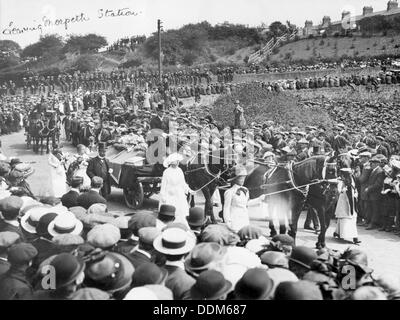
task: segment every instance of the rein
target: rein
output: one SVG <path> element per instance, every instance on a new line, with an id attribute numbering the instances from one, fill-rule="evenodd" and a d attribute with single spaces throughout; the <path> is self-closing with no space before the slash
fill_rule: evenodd
<path id="1" fill-rule="evenodd" d="M 329 157 L 327 157 L 324 162 L 324 165 L 322 171 L 322 178 L 306 184 L 298 186 L 295 182 L 295 174 L 293 170 L 293 161 L 285 165 L 278 165 L 275 167 L 284 167 L 288 171 L 289 179 L 288 181 L 271 184 L 263 184 L 258 188 L 265 189 L 270 186 L 282 184 L 290 183 L 292 187 L 287 189 L 282 190 L 267 194 L 264 195 L 268 196 L 278 194 L 290 191 L 295 190 L 302 194 L 304 198 L 308 198 L 309 188 L 310 186 L 320 184 L 326 182 L 331 183 L 335 183 L 337 179 L 326 179 L 326 170 L 328 165 L 335 164 L 328 162 Z M 303 163 L 305 160 L 299 163 Z"/>
<path id="2" fill-rule="evenodd" d="M 201 167 L 185 171 L 185 175 L 189 173 L 191 173 L 203 170 L 210 176 L 212 177 L 212 179 L 200 188 L 197 190 L 193 190 L 194 192 L 198 192 L 202 190 L 215 181 L 221 179 L 221 176 L 225 173 L 231 169 L 229 167 L 225 170 L 217 174 L 213 174 L 209 169 L 207 163 L 202 166 Z M 202 152 L 198 152 L 188 161 L 187 165 L 188 167 L 192 164 L 190 163 Z"/>

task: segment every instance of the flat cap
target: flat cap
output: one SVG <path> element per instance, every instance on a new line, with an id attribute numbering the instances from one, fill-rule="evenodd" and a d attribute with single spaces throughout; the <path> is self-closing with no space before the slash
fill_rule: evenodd
<path id="1" fill-rule="evenodd" d="M 154 239 L 156 239 L 161 233 L 161 232 L 158 228 L 154 227 L 143 227 L 145 228 L 141 228 L 138 233 L 139 239 L 139 241 L 145 244 L 152 245 L 153 245 Z"/>
<path id="2" fill-rule="evenodd" d="M 1 200 L 0 201 L 0 211 L 4 214 L 8 214 L 6 213 L 13 214 L 18 214 L 23 204 L 23 200 L 19 197 L 15 196 L 10 196 Z"/>
<path id="3" fill-rule="evenodd" d="M 11 246 L 17 242 L 20 238 L 20 237 L 17 233 L 13 232 L 6 231 L 4 232 L 0 232 L 0 248 L 7 248 Z"/>
<path id="4" fill-rule="evenodd" d="M 103 225 L 98 225 L 93 228 L 87 235 L 87 242 L 97 248 L 105 249 L 111 247 L 117 243 L 121 238 L 120 230 L 116 226 L 109 224 L 105 224 Z"/>
<path id="5" fill-rule="evenodd" d="M 20 244 L 15 244 L 10 247 L 8 251 L 8 261 L 9 261 L 11 265 L 20 265 L 25 264 L 31 261 L 35 258 L 38 253 L 38 252 L 34 246 L 28 243 L 18 243 Z"/>

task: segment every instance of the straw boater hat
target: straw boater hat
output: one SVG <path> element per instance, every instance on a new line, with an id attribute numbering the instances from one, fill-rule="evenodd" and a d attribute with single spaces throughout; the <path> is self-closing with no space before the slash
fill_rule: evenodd
<path id="1" fill-rule="evenodd" d="M 25 231 L 29 233 L 34 234 L 36 233 L 36 227 L 38 226 L 40 218 L 48 213 L 52 212 L 50 208 L 43 206 L 36 206 L 34 207 L 29 209 L 21 219 L 21 226 Z"/>
<path id="2" fill-rule="evenodd" d="M 163 164 L 165 168 L 167 168 L 169 167 L 171 163 L 178 161 L 179 162 L 183 160 L 183 156 L 182 155 L 177 153 L 174 153 L 170 155 L 165 159 Z"/>
<path id="3" fill-rule="evenodd" d="M 77 219 L 73 213 L 69 212 L 68 213 L 64 213 L 59 215 L 49 224 L 48 229 L 49 234 L 54 237 L 59 235 L 66 234 L 71 234 L 78 235 L 82 232 L 83 228 L 83 223 Z"/>
<path id="4" fill-rule="evenodd" d="M 181 255 L 185 254 L 189 252 L 195 247 L 196 241 L 189 233 L 181 229 L 177 228 L 172 228 L 164 230 L 161 235 L 160 235 L 154 240 L 153 245 L 154 249 L 161 253 L 168 255 Z"/>

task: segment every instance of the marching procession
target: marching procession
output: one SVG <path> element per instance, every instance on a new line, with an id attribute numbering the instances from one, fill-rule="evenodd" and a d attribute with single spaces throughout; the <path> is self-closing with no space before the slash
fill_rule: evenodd
<path id="1" fill-rule="evenodd" d="M 302 10 L 310 16 L 310 5 L 258 0 L 229 4 L 222 0 L 182 1 L 75 1 L 63 2 L 50 0 L 45 5 L 25 0 L 12 10 L 11 0 L 4 0 L 4 24 L 0 39 L 0 300 L 159 300 L 151 315 L 194 315 L 196 310 L 164 304 L 163 300 L 199 301 L 196 315 L 239 315 L 238 307 L 247 308 L 247 300 L 400 300 L 400 66 L 399 49 L 400 11 L 397 0 L 389 0 L 386 12 L 364 6 L 362 15 L 353 16 L 353 11 L 343 11 L 339 22 L 326 15 L 318 26 L 308 19 L 302 28 L 293 24 Z M 338 4 L 328 0 L 317 15 L 336 13 Z M 268 27 L 263 21 L 274 15 L 286 22 L 274 21 Z M 220 308 L 212 303 L 203 301 L 224 301 Z M 176 27 L 164 31 L 164 24 Z"/>

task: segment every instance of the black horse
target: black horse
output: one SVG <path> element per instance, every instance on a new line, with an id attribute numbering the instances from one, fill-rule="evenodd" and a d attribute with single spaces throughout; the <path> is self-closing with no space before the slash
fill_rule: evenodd
<path id="1" fill-rule="evenodd" d="M 33 119 L 29 121 L 27 133 L 27 146 L 29 149 L 32 144 L 33 151 L 38 154 L 39 152 L 40 146 L 41 136 L 40 132 L 44 129 L 44 122 L 38 119 Z"/>
<path id="2" fill-rule="evenodd" d="M 59 143 L 60 134 L 58 117 L 55 113 L 51 118 L 47 120 L 43 127 L 40 131 L 39 134 L 41 149 L 41 154 L 43 154 L 44 144 L 43 145 L 44 139 L 46 142 L 46 153 L 48 154 L 50 151 L 50 139 L 51 141 L 53 146 Z"/>
<path id="3" fill-rule="evenodd" d="M 289 234 L 294 238 L 296 238 L 298 220 L 304 206 L 306 204 L 315 209 L 318 215 L 321 226 L 321 231 L 318 237 L 317 248 L 325 247 L 325 233 L 329 226 L 331 215 L 327 212 L 334 210 L 337 197 L 337 189 L 335 184 L 328 181 L 328 180 L 337 178 L 337 171 L 336 158 L 332 158 L 325 156 L 316 156 L 291 165 L 277 165 L 270 174 L 268 178 L 264 179 L 264 175 L 268 169 L 258 168 L 248 176 L 245 182 L 245 186 L 250 189 L 250 198 L 254 199 L 267 194 L 266 200 L 268 203 L 268 210 L 276 212 L 282 216 L 291 212 L 291 218 L 289 215 L 290 229 Z M 351 165 L 342 159 L 339 159 L 342 167 Z"/>
<path id="4" fill-rule="evenodd" d="M 218 222 L 213 213 L 213 209 L 212 196 L 219 186 L 227 184 L 227 180 L 231 177 L 233 165 L 232 161 L 224 158 L 224 149 L 220 149 L 215 151 L 200 152 L 196 154 L 185 164 L 181 163 L 181 167 L 185 174 L 185 177 L 191 189 L 197 191 L 202 191 L 205 199 L 205 215 L 210 218 L 212 223 Z M 192 206 L 195 204 L 192 200 Z"/>

